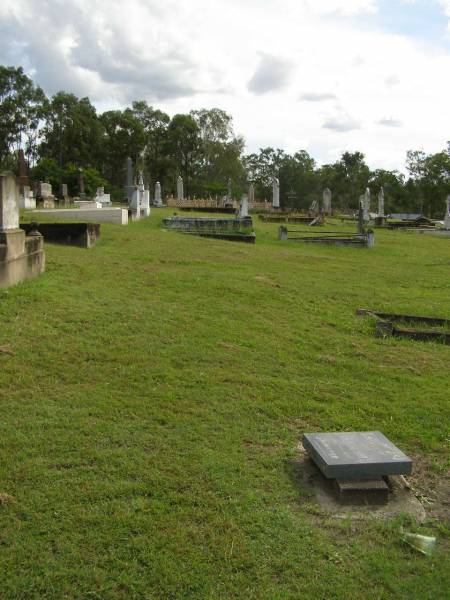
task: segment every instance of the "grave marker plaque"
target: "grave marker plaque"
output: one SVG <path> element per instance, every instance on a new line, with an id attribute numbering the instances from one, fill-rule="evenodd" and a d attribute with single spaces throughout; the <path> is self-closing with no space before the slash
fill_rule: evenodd
<path id="1" fill-rule="evenodd" d="M 346 480 L 367 479 L 391 475 L 410 475 L 412 468 L 412 461 L 380 432 L 340 432 L 336 433 L 307 433 L 303 435 L 302 443 L 305 449 L 326 478 Z"/>

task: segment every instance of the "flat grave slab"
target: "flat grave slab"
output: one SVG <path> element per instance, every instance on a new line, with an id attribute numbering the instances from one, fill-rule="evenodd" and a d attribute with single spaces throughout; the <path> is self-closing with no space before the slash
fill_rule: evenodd
<path id="1" fill-rule="evenodd" d="M 355 480 L 370 479 L 391 475 L 409 475 L 412 470 L 412 460 L 401 451 L 380 432 L 373 432 L 307 433 L 303 435 L 302 444 L 306 451 L 322 472 L 324 476 L 330 479 Z"/>

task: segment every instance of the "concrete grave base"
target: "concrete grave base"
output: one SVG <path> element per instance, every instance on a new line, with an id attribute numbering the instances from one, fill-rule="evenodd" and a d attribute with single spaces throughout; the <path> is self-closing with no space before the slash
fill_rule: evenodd
<path id="1" fill-rule="evenodd" d="M 21 224 L 20 227 L 28 234 L 36 230 L 43 235 L 45 241 L 87 248 L 93 248 L 100 236 L 100 224 L 86 223 L 44 223 L 42 224 Z"/>
<path id="2" fill-rule="evenodd" d="M 58 219 L 75 219 L 88 222 L 108 222 L 120 225 L 128 225 L 128 212 L 126 209 L 116 208 L 107 208 L 105 207 L 100 209 L 93 208 L 81 209 L 66 209 L 44 210 L 33 211 L 38 221 L 40 215 L 57 218 Z"/>
<path id="3" fill-rule="evenodd" d="M 18 229 L 4 232 L 0 232 L 0 288 L 9 287 L 30 278 L 36 277 L 45 271 L 45 255 L 43 245 L 44 238 L 39 234 L 34 234 L 30 236 L 26 236 L 23 230 Z"/>
<path id="4" fill-rule="evenodd" d="M 371 504 L 356 502 L 342 503 L 336 490 L 336 482 L 326 479 L 319 469 L 309 457 L 301 443 L 298 447 L 300 459 L 289 462 L 289 469 L 296 483 L 302 491 L 302 502 L 308 502 L 315 501 L 324 512 L 337 519 L 365 520 L 369 519 L 388 520 L 400 515 L 408 515 L 419 522 L 423 522 L 427 516 L 424 508 L 414 494 L 403 482 L 402 477 L 392 476 L 386 479 L 389 490 L 388 503 L 381 504 L 375 500 Z"/>

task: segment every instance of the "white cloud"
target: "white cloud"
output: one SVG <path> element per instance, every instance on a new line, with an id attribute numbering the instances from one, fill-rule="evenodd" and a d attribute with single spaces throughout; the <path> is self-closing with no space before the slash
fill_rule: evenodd
<path id="1" fill-rule="evenodd" d="M 280 58 L 263 54 L 261 57 L 260 62 L 255 72 L 249 82 L 247 86 L 250 91 L 256 94 L 263 94 L 271 91 L 278 90 L 286 86 L 289 80 L 289 76 L 291 71 L 291 65 L 286 61 Z"/>
<path id="2" fill-rule="evenodd" d="M 444 76 L 450 71 L 450 53 L 444 49 L 428 48 L 414 39 L 382 31 L 371 17 L 382 5 L 375 0 L 230 0 L 164 0 L 95 0 L 3 0 L 0 4 L 0 64 L 21 64 L 49 94 L 61 89 L 89 96 L 100 109 L 127 105 L 134 99 L 145 99 L 171 114 L 196 108 L 218 106 L 233 114 L 236 130 L 247 139 L 249 152 L 267 144 L 293 152 L 304 146 L 321 162 L 335 160 L 342 149 L 358 149 L 366 153 L 369 163 L 374 167 L 402 168 L 407 149 L 422 147 L 431 152 L 443 148 L 450 129 L 450 113 L 447 106 L 450 95 L 450 80 Z M 450 0 L 439 0 L 443 9 L 450 15 Z M 398 115 L 404 124 L 394 127 L 395 118 L 382 115 Z M 364 16 L 364 27 L 355 17 Z"/>
<path id="3" fill-rule="evenodd" d="M 308 102 L 321 102 L 331 100 L 336 100 L 336 96 L 334 94 L 330 93 L 311 92 L 307 92 L 300 96 L 300 100 Z"/>
<path id="4" fill-rule="evenodd" d="M 361 123 L 356 119 L 346 114 L 341 114 L 331 117 L 327 118 L 323 124 L 323 128 L 343 133 L 343 132 L 347 132 L 361 128 Z"/>
<path id="5" fill-rule="evenodd" d="M 379 120 L 378 123 L 379 124 L 386 127 L 402 127 L 402 121 L 399 121 L 401 120 L 390 117 L 386 117 Z"/>

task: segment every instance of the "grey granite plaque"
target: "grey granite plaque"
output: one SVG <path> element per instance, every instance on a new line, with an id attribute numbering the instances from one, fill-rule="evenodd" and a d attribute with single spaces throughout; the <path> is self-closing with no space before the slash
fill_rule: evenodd
<path id="1" fill-rule="evenodd" d="M 390 475 L 407 475 L 411 473 L 412 467 L 412 460 L 402 452 L 380 432 L 339 432 L 337 433 L 307 433 L 303 435 L 302 443 L 307 452 L 326 477 L 332 479 L 365 479 Z"/>

